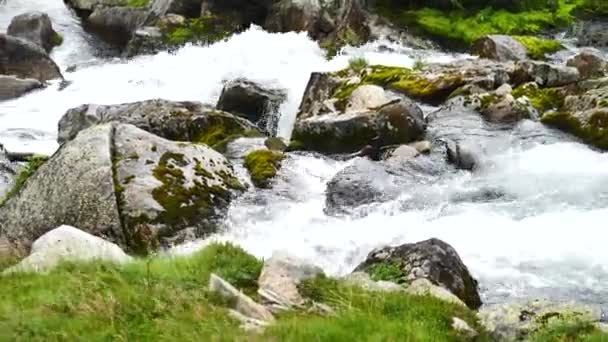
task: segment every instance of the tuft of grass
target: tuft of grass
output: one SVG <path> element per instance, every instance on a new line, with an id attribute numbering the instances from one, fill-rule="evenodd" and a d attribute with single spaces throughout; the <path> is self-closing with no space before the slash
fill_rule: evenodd
<path id="1" fill-rule="evenodd" d="M 419 71 L 425 68 L 428 64 L 425 60 L 417 58 L 416 58 L 412 67 L 412 70 Z"/>
<path id="2" fill-rule="evenodd" d="M 608 340 L 608 335 L 598 330 L 591 322 L 577 321 L 565 321 L 559 320 L 558 322 L 552 323 L 531 334 L 527 340 L 531 342 L 560 341 L 604 341 Z"/>
<path id="3" fill-rule="evenodd" d="M 362 71 L 367 67 L 369 66 L 369 62 L 363 57 L 353 57 L 349 59 L 349 68 L 353 70 L 358 73 Z"/>
<path id="4" fill-rule="evenodd" d="M 250 173 L 251 179 L 255 186 L 262 188 L 266 188 L 270 186 L 270 180 L 276 175 L 282 161 L 286 156 L 282 153 L 264 149 L 253 151 L 245 155 L 244 165 Z"/>
<path id="5" fill-rule="evenodd" d="M 4 205 L 10 198 L 17 194 L 26 182 L 38 169 L 47 159 L 47 156 L 42 156 L 36 155 L 31 157 L 27 163 L 23 167 L 18 175 L 15 180 L 13 186 L 4 196 L 0 201 L 0 206 Z"/>
<path id="6" fill-rule="evenodd" d="M 401 269 L 398 264 L 394 263 L 378 263 L 370 266 L 366 271 L 370 275 L 373 280 L 378 281 L 382 280 L 385 281 L 391 281 L 397 283 L 402 283 L 404 275 Z"/>
<path id="7" fill-rule="evenodd" d="M 544 59 L 547 54 L 551 54 L 563 49 L 562 44 L 557 41 L 549 39 L 540 38 L 532 36 L 513 36 L 513 38 L 522 44 L 527 50 L 527 54 L 529 58 L 536 59 Z"/>

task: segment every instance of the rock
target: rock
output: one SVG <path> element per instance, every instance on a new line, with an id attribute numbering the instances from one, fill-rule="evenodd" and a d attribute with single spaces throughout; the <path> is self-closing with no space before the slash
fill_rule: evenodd
<path id="1" fill-rule="evenodd" d="M 577 33 L 578 43 L 579 46 L 583 46 L 604 47 L 608 47 L 608 29 L 607 31 L 608 23 L 605 21 L 599 21 L 584 21 L 580 23 L 580 28 Z"/>
<path id="2" fill-rule="evenodd" d="M 447 302 L 463 306 L 463 307 L 467 305 L 464 302 L 454 294 L 448 290 L 441 286 L 437 286 L 432 283 L 427 279 L 423 278 L 418 278 L 409 284 L 405 289 L 406 292 L 410 294 L 422 296 L 431 296 L 441 300 Z"/>
<path id="3" fill-rule="evenodd" d="M 0 75 L 0 101 L 7 100 L 19 97 L 35 89 L 42 88 L 43 84 L 35 79 L 23 79 L 12 76 L 8 76 Z"/>
<path id="4" fill-rule="evenodd" d="M 234 18 L 232 19 L 242 27 L 248 27 L 252 24 L 260 26 L 264 26 L 265 20 L 268 16 L 272 5 L 275 1 L 271 0 L 204 0 L 200 9 L 200 17 L 211 16 L 216 16 Z"/>
<path id="5" fill-rule="evenodd" d="M 152 54 L 167 48 L 167 45 L 163 39 L 164 37 L 160 28 L 153 26 L 145 26 L 136 30 L 135 30 L 125 49 L 124 53 L 126 57 L 133 57 L 137 55 Z"/>
<path id="6" fill-rule="evenodd" d="M 61 36 L 53 29 L 51 20 L 47 14 L 40 12 L 29 12 L 17 16 L 13 18 L 7 30 L 7 34 L 13 36 L 28 40 L 44 48 L 49 53 L 53 47 L 61 44 L 62 40 Z"/>
<path id="7" fill-rule="evenodd" d="M 345 44 L 358 45 L 367 41 L 370 36 L 370 29 L 367 23 L 367 16 L 359 1 L 353 0 L 340 1 L 292 0 L 280 0 L 273 5 L 266 19 L 264 27 L 271 32 L 277 32 L 306 31 L 311 38 L 321 41 L 321 45 L 329 50 L 331 54 L 335 54 Z"/>
<path id="8" fill-rule="evenodd" d="M 430 142 L 426 140 L 422 140 L 424 141 L 419 141 L 411 144 L 409 145 L 413 147 L 421 154 L 426 154 L 431 152 L 432 146 L 431 142 Z"/>
<path id="9" fill-rule="evenodd" d="M 480 101 L 479 111 L 487 121 L 499 123 L 514 123 L 523 119 L 535 117 L 535 111 L 529 100 L 525 98 L 521 98 L 515 99 L 510 93 L 503 96 L 490 93 L 479 95 Z"/>
<path id="10" fill-rule="evenodd" d="M 197 102 L 177 102 L 159 99 L 113 105 L 103 105 L 87 104 L 68 110 L 60 120 L 59 125 L 58 142 L 63 143 L 72 139 L 82 130 L 95 125 L 115 121 L 134 125 L 139 128 L 170 140 L 200 142 L 221 150 L 226 143 L 239 136 L 254 136 L 261 135 L 255 126 L 245 120 L 228 113 L 219 111 L 210 106 Z"/>
<path id="11" fill-rule="evenodd" d="M 19 264 L 8 269 L 2 273 L 25 272 L 44 272 L 49 271 L 55 267 L 60 263 L 65 261 L 76 262 L 82 262 L 99 261 L 117 263 L 126 263 L 132 259 L 121 248 L 114 244 L 70 226 L 64 225 L 45 233 L 32 244 L 31 252 L 29 256 L 22 260 Z"/>
<path id="12" fill-rule="evenodd" d="M 306 149 L 329 153 L 351 153 L 357 151 L 373 142 L 377 147 L 414 142 L 425 134 L 426 126 L 421 109 L 412 101 L 408 99 L 403 99 L 399 101 L 387 104 L 376 110 L 353 113 L 339 113 L 319 115 L 304 119 L 297 120 L 292 136 L 292 140 L 296 140 Z"/>
<path id="13" fill-rule="evenodd" d="M 228 312 L 229 316 L 241 322 L 240 328 L 247 332 L 253 332 L 258 333 L 262 332 L 268 324 L 268 322 L 248 317 L 237 311 L 231 308 Z"/>
<path id="14" fill-rule="evenodd" d="M 524 45 L 512 37 L 507 35 L 488 35 L 479 39 L 473 43 L 471 53 L 478 56 L 499 61 L 515 61 L 527 59 L 527 50 Z"/>
<path id="15" fill-rule="evenodd" d="M 14 245 L 27 250 L 33 241 L 48 231 L 51 227 L 66 224 L 78 227 L 84 231 L 115 243 L 132 252 L 143 253 L 206 235 L 214 231 L 219 217 L 223 216 L 232 197 L 233 191 L 243 189 L 227 160 L 223 156 L 204 145 L 169 141 L 146 132 L 131 125 L 113 123 L 95 126 L 82 131 L 72 140 L 66 143 L 27 180 L 19 192 L 8 200 L 0 209 L 0 236 L 6 238 Z"/>
<path id="16" fill-rule="evenodd" d="M 524 303 L 513 303 L 494 305 L 484 307 L 478 312 L 478 316 L 482 324 L 490 333 L 495 338 L 502 341 L 524 340 L 529 333 L 536 331 L 542 327 L 556 323 L 569 321 L 594 323 L 600 321 L 601 311 L 599 307 L 574 303 L 553 303 L 542 300 L 537 300 Z"/>
<path id="17" fill-rule="evenodd" d="M 360 287 L 368 291 L 391 292 L 404 291 L 403 287 L 395 283 L 388 281 L 376 281 L 372 280 L 370 276 L 366 273 L 362 272 L 353 272 L 343 278 L 344 282 L 348 285 Z"/>
<path id="18" fill-rule="evenodd" d="M 376 85 L 361 85 L 354 90 L 350 96 L 346 108 L 345 112 L 357 112 L 364 111 L 380 107 L 390 101 L 389 100 L 383 88 Z"/>
<path id="19" fill-rule="evenodd" d="M 86 23 L 89 28 L 100 35 L 102 39 L 121 46 L 125 46 L 129 41 L 137 29 L 143 26 L 149 15 L 147 8 L 131 7 L 110 7 L 108 8 L 98 8 L 87 18 Z"/>
<path id="20" fill-rule="evenodd" d="M 244 158 L 244 165 L 250 175 L 251 180 L 254 185 L 259 188 L 272 188 L 272 180 L 277 174 L 280 168 L 285 155 L 281 152 L 277 152 L 266 149 L 261 149 L 252 151 L 246 154 Z"/>
<path id="21" fill-rule="evenodd" d="M 97 8 L 103 8 L 119 6 L 123 6 L 127 4 L 127 0 L 65 0 L 65 3 L 70 7 L 76 10 L 80 14 L 89 14 Z"/>
<path id="22" fill-rule="evenodd" d="M 264 144 L 269 150 L 274 151 L 282 152 L 286 150 L 288 146 L 287 145 L 282 138 L 276 137 L 269 137 L 271 138 L 267 138 L 264 142 Z"/>
<path id="23" fill-rule="evenodd" d="M 449 139 L 446 144 L 447 150 L 447 155 L 448 161 L 458 168 L 460 169 L 472 171 L 479 163 L 479 159 L 473 147 L 462 143 L 455 142 Z"/>
<path id="24" fill-rule="evenodd" d="M 14 177 L 17 173 L 17 169 L 16 165 L 9 160 L 6 154 L 6 150 L 4 148 L 2 144 L 0 144 L 0 203 L 4 197 L 4 194 L 9 190 L 12 185 Z"/>
<path id="25" fill-rule="evenodd" d="M 313 278 L 324 273 L 322 269 L 316 266 L 307 263 L 294 257 L 284 253 L 274 253 L 269 260 L 265 260 L 263 268 L 258 281 L 259 288 L 258 293 L 266 302 L 285 308 L 299 307 L 304 304 L 304 300 L 300 294 L 297 287 L 302 281 Z"/>
<path id="26" fill-rule="evenodd" d="M 271 312 L 262 305 L 258 304 L 252 299 L 239 291 L 226 281 L 220 277 L 213 273 L 211 273 L 209 281 L 209 290 L 223 297 L 234 304 L 230 305 L 236 311 L 244 316 L 257 320 L 267 322 L 271 322 L 275 320 Z"/>
<path id="27" fill-rule="evenodd" d="M 150 7 L 153 13 L 157 16 L 162 16 L 166 14 L 176 14 L 191 18 L 195 18 L 200 16 L 203 0 L 152 0 Z"/>
<path id="28" fill-rule="evenodd" d="M 575 83 L 580 80 L 580 76 L 579 72 L 576 68 L 567 66 L 553 64 L 545 62 L 535 61 L 519 61 L 516 65 L 516 69 L 513 78 L 518 83 L 524 83 L 532 80 L 541 86 L 548 87 L 557 87 Z"/>
<path id="29" fill-rule="evenodd" d="M 223 89 L 217 104 L 218 109 L 239 115 L 255 123 L 262 129 L 274 136 L 276 132 L 280 115 L 280 105 L 287 100 L 287 95 L 285 90 L 264 88 L 258 84 L 245 79 L 237 79 L 227 83 Z"/>
<path id="30" fill-rule="evenodd" d="M 451 325 L 454 330 L 467 337 L 467 338 L 471 338 L 471 339 L 477 336 L 478 336 L 478 332 L 473 329 L 469 326 L 467 322 L 457 317 L 453 317 L 452 320 L 452 325 Z"/>
<path id="31" fill-rule="evenodd" d="M 367 271 L 376 264 L 392 264 L 398 266 L 401 271 L 406 282 L 410 283 L 417 279 L 424 278 L 436 285 L 441 286 L 450 291 L 463 301 L 467 306 L 473 309 L 478 309 L 482 305 L 478 290 L 477 281 L 473 278 L 455 250 L 449 244 L 434 238 L 416 243 L 410 243 L 395 247 L 388 247 L 377 249 L 371 252 L 363 263 L 356 267 L 356 271 Z"/>
<path id="32" fill-rule="evenodd" d="M 402 160 L 406 160 L 414 158 L 420 154 L 414 147 L 407 145 L 401 145 L 386 152 L 383 158 L 384 159 Z"/>
<path id="33" fill-rule="evenodd" d="M 583 79 L 594 77 L 600 77 L 605 75 L 608 68 L 608 62 L 604 59 L 599 51 L 591 49 L 585 49 L 578 54 L 567 61 L 567 66 L 573 67 L 577 68 L 580 74 Z"/>
<path id="34" fill-rule="evenodd" d="M 0 34 L 0 74 L 9 75 L 24 79 L 32 78 L 42 82 L 58 78 L 62 78 L 59 68 L 42 48 L 35 44 L 23 39 Z"/>

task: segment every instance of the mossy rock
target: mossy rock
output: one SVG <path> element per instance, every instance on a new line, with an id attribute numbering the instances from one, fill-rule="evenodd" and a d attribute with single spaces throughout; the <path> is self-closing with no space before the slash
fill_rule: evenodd
<path id="1" fill-rule="evenodd" d="M 225 39 L 235 32 L 240 30 L 239 26 L 230 18 L 211 15 L 201 17 L 192 19 L 186 19 L 183 23 L 177 24 L 165 23 L 161 21 L 158 25 L 162 33 L 164 42 L 170 46 L 180 46 L 188 42 L 210 44 Z"/>
<path id="2" fill-rule="evenodd" d="M 583 112 L 572 112 L 556 111 L 545 113 L 541 118 L 542 123 L 555 127 L 572 134 L 580 138 L 585 142 L 601 149 L 608 150 L 608 108 L 599 108 Z"/>
<path id="3" fill-rule="evenodd" d="M 513 38 L 519 42 L 525 47 L 527 52 L 527 56 L 533 59 L 545 59 L 546 55 L 554 53 L 564 48 L 562 44 L 557 41 L 551 39 L 547 39 L 531 36 L 513 36 Z"/>
<path id="4" fill-rule="evenodd" d="M 276 176 L 277 173 L 281 166 L 281 162 L 286 156 L 282 153 L 264 149 L 253 151 L 244 156 L 244 165 L 249 172 L 253 183 L 256 187 L 263 188 L 269 188 L 271 179 Z"/>

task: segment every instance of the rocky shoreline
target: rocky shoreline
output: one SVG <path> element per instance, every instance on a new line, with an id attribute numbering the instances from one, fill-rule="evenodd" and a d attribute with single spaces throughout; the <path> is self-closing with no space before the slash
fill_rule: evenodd
<path id="1" fill-rule="evenodd" d="M 380 24 L 393 39 L 403 39 L 399 25 L 409 25 L 425 38 L 432 37 L 442 46 L 469 45 L 474 58 L 447 64 L 418 63 L 410 68 L 369 64 L 364 58 L 352 58 L 346 70 L 311 74 L 298 111 L 290 142 L 276 137 L 281 105 L 288 99 L 286 89 L 268 88 L 241 77 L 227 81 L 217 104 L 159 99 L 109 105 L 85 104 L 68 110 L 58 123 L 59 151 L 48 157 L 33 156 L 26 164 L 11 162 L 0 144 L 0 256 L 3 266 L 3 281 L 24 278 L 26 283 L 83 267 L 110 267 L 122 282 L 130 270 L 139 275 L 141 263 L 189 263 L 160 255 L 185 242 L 206 238 L 219 231 L 231 203 L 247 192 L 271 190 L 284 162 L 297 153 L 313 153 L 353 162 L 327 182 L 325 213 L 331 216 L 350 214 L 365 215 L 364 206 L 396 198 L 405 189 L 414 189 L 417 184 L 434 182 L 445 171 L 483 172 L 490 142 L 500 134 L 509 134 L 516 139 L 543 143 L 560 139 L 580 142 L 600 151 L 608 151 L 608 62 L 597 49 L 586 47 L 565 62 L 547 57 L 565 46 L 540 34 L 580 19 L 583 27 L 577 34 L 581 46 L 608 47 L 606 7 L 594 1 L 580 1 L 561 19 L 563 2 L 548 7 L 514 8 L 519 2 L 487 12 L 490 23 L 526 13 L 552 13 L 554 22 L 546 22 L 546 27 L 508 32 L 469 32 L 438 38 L 443 32 L 420 18 L 456 18 L 466 23 L 474 5 L 440 1 L 428 8 L 381 1 L 372 5 L 353 0 L 324 3 L 288 0 L 223 3 L 212 1 L 159 0 L 66 0 L 88 29 L 120 46 L 124 57 L 175 49 L 187 43 L 210 44 L 255 24 L 271 32 L 305 31 L 332 56 L 345 45 L 360 45 L 375 38 Z M 212 244 L 189 259 L 195 264 L 204 253 L 226 254 L 247 260 L 246 265 L 219 265 L 209 260 L 197 266 L 209 268 L 195 286 L 205 290 L 197 303 L 243 328 L 229 338 L 307 338 L 296 329 L 285 336 L 274 330 L 289 324 L 287 311 L 303 321 L 320 319 L 325 325 L 357 313 L 339 300 L 354 291 L 364 305 L 383 304 L 379 314 L 387 323 L 383 338 L 394 338 L 389 299 L 415 307 L 426 319 L 407 318 L 424 329 L 438 329 L 437 340 L 543 340 L 544 336 L 570 338 L 587 335 L 603 338 L 608 319 L 600 306 L 539 301 L 485 306 L 476 281 L 453 247 L 439 238 L 376 249 L 350 274 L 341 278 L 327 277 L 320 268 L 290 255 L 277 255 L 261 262 L 235 246 Z M 0 34 L 0 101 L 17 98 L 64 77 L 48 53 L 63 40 L 46 14 L 34 12 L 15 17 L 6 34 Z M 238 139 L 263 138 L 265 148 L 252 150 L 236 160 L 225 155 L 228 147 Z M 508 197 L 508 192 L 490 191 L 471 195 L 471 201 Z M 232 267 L 255 268 L 243 284 Z M 427 330 L 419 335 L 408 331 L 408 340 L 434 340 Z M 192 291 L 182 278 L 172 285 L 179 291 Z M 405 24 L 398 15 L 383 13 L 391 5 L 395 13 L 412 15 Z M 237 161 L 249 174 L 246 179 L 235 170 Z M 127 296 L 114 305 L 131 305 Z M 156 273 L 160 285 L 167 269 Z M 343 297 L 332 300 L 331 290 Z"/>

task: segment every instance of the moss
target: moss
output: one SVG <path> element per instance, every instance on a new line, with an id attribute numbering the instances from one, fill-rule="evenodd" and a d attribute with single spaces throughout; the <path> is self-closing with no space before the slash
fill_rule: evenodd
<path id="1" fill-rule="evenodd" d="M 227 19 L 214 16 L 206 16 L 198 18 L 192 19 L 187 19 L 183 25 L 160 26 L 164 38 L 163 39 L 168 45 L 182 45 L 188 42 L 202 42 L 208 44 L 222 40 L 238 30 L 234 23 Z"/>
<path id="2" fill-rule="evenodd" d="M 545 113 L 541 118 L 542 123 L 555 127 L 570 133 L 580 138 L 584 141 L 599 148 L 606 150 L 608 149 L 608 110 L 600 109 L 595 109 L 586 120 L 584 120 L 569 113 L 561 111 L 557 111 Z"/>
<path id="3" fill-rule="evenodd" d="M 370 274 L 371 278 L 376 281 L 389 281 L 397 283 L 404 283 L 404 275 L 400 267 L 397 263 L 390 263 L 379 263 L 371 265 L 368 269 L 365 270 L 366 273 Z"/>
<path id="4" fill-rule="evenodd" d="M 128 7 L 138 8 L 139 7 L 145 7 L 149 5 L 150 0 L 129 0 L 126 5 Z"/>
<path id="5" fill-rule="evenodd" d="M 480 97 L 480 108 L 483 110 L 487 109 L 498 102 L 501 98 L 499 96 L 493 93 L 489 94 L 486 94 Z"/>
<path id="6" fill-rule="evenodd" d="M 123 184 L 130 184 L 136 177 L 135 175 L 132 175 L 125 177 L 124 181 L 123 179 Z"/>
<path id="7" fill-rule="evenodd" d="M 550 110 L 559 110 L 564 104 L 564 96 L 559 88 L 540 88 L 536 85 L 531 83 L 522 85 L 516 88 L 512 92 L 512 94 L 515 98 L 519 98 L 525 96 L 529 99 L 534 108 L 541 114 Z"/>
<path id="8" fill-rule="evenodd" d="M 345 101 L 358 86 L 365 84 L 375 84 L 406 95 L 412 97 L 425 101 L 433 103 L 438 103 L 442 102 L 456 89 L 464 85 L 464 81 L 461 75 L 455 74 L 444 74 L 432 76 L 426 75 L 420 71 L 416 71 L 406 68 L 375 65 L 368 68 L 369 72 L 362 73 L 360 84 L 352 84 L 344 83 L 336 88 L 332 96 L 340 101 Z"/>
<path id="9" fill-rule="evenodd" d="M 204 122 L 200 124 L 193 124 L 192 132 L 190 134 L 192 142 L 203 143 L 207 145 L 221 153 L 224 152 L 229 143 L 241 137 L 259 137 L 263 136 L 259 131 L 247 128 L 240 122 L 231 116 L 226 116 L 225 113 L 218 112 L 216 116 L 210 112 Z M 186 140 L 190 139 L 182 139 Z"/>
<path id="10" fill-rule="evenodd" d="M 286 150 L 285 149 L 286 152 L 293 151 L 303 150 L 305 149 L 305 145 L 303 142 L 292 138 L 289 143 Z"/>
<path id="11" fill-rule="evenodd" d="M 563 49 L 563 45 L 555 40 L 546 39 L 530 36 L 513 36 L 513 38 L 520 42 L 526 48 L 528 57 L 535 59 L 544 59 L 547 54 L 551 54 Z"/>
<path id="12" fill-rule="evenodd" d="M 53 47 L 58 46 L 60 46 L 63 42 L 64 39 L 63 38 L 59 33 L 55 32 L 54 32 L 51 38 L 51 44 Z"/>
<path id="13" fill-rule="evenodd" d="M 270 181 L 276 174 L 281 165 L 281 162 L 285 157 L 283 153 L 271 151 L 266 149 L 253 151 L 247 154 L 244 159 L 244 165 L 250 173 L 251 179 L 254 185 L 261 188 L 266 188 L 270 187 Z"/>
<path id="14" fill-rule="evenodd" d="M 430 36 L 438 39 L 445 43 L 462 47 L 467 47 L 476 40 L 488 34 L 526 35 L 539 33 L 543 30 L 569 26 L 574 20 L 573 14 L 581 4 L 583 0 L 557 0 L 557 6 L 524 6 L 525 11 L 516 11 L 502 7 L 496 8 L 491 6 L 479 7 L 483 2 L 449 10 L 443 10 L 432 8 L 409 7 L 401 3 L 395 3 L 389 0 L 378 1 L 375 11 L 386 17 L 398 26 L 418 29 Z"/>
<path id="15" fill-rule="evenodd" d="M 29 178 L 36 173 L 40 166 L 42 166 L 47 159 L 46 156 L 35 155 L 30 158 L 28 162 L 24 165 L 14 181 L 12 188 L 8 191 L 0 201 L 0 206 L 3 206 L 9 199 L 18 194 Z"/>

